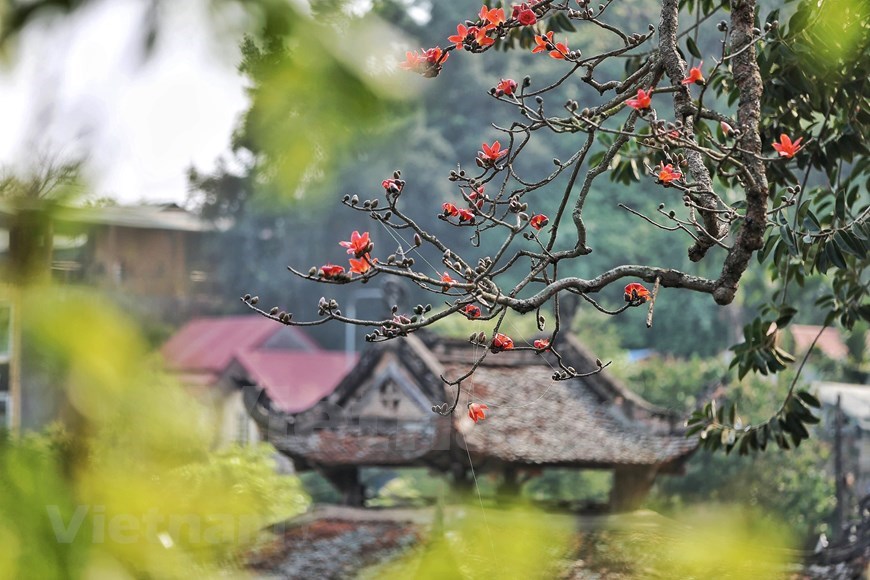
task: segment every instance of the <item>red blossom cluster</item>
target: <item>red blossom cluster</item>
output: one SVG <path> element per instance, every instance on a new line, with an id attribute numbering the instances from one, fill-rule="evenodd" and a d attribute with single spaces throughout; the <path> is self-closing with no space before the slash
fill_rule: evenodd
<path id="1" fill-rule="evenodd" d="M 438 47 L 427 49 L 420 49 L 420 51 L 406 51 L 406 60 L 399 64 L 401 68 L 415 72 L 425 77 L 430 78 L 437 76 L 441 70 L 443 64 L 449 57 L 449 53 Z"/>
<path id="2" fill-rule="evenodd" d="M 512 5 L 512 11 L 511 18 L 517 21 L 521 26 L 530 26 L 537 23 L 537 16 L 532 8 L 538 3 L 536 0 L 530 2 L 517 5 Z"/>
<path id="3" fill-rule="evenodd" d="M 365 232 L 361 234 L 357 231 L 353 231 L 350 240 L 340 242 L 341 246 L 347 249 L 347 253 L 355 257 L 349 259 L 349 273 L 364 274 L 373 268 L 371 267 L 378 262 L 377 258 L 372 259 L 369 254 L 373 248 L 373 244 L 370 239 L 369 232 Z M 320 267 L 317 272 L 318 276 L 327 280 L 338 280 L 345 277 L 345 268 L 334 264 L 328 263 Z M 313 268 L 311 276 L 314 272 Z"/>
<path id="4" fill-rule="evenodd" d="M 442 206 L 442 215 L 445 217 L 458 217 L 459 223 L 468 222 L 473 225 L 475 221 L 474 214 L 471 210 L 464 208 L 458 208 L 453 203 L 445 202 Z"/>
<path id="5" fill-rule="evenodd" d="M 530 26 L 537 23 L 537 15 L 532 8 L 539 2 L 533 1 L 512 6 L 510 21 L 507 19 L 503 8 L 493 8 L 483 5 L 478 14 L 478 19 L 476 23 L 457 24 L 456 34 L 449 36 L 447 40 L 452 43 L 456 49 L 477 52 L 492 46 L 495 42 L 495 37 L 503 36 L 505 27 L 515 23 L 524 26 Z"/>
<path id="6" fill-rule="evenodd" d="M 458 24 L 456 34 L 447 38 L 453 44 L 458 51 L 464 49 L 473 51 L 488 47 L 494 44 L 495 40 L 489 35 L 491 31 L 495 31 L 506 22 L 505 14 L 503 8 L 490 8 L 484 5 L 478 14 L 480 26 L 467 26 L 463 24 Z"/>

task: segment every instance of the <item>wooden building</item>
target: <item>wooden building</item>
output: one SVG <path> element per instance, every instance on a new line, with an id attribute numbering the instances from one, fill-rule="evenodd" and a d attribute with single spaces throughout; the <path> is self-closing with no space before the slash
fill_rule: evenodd
<path id="1" fill-rule="evenodd" d="M 326 476 L 342 493 L 346 504 L 361 505 L 365 496 L 359 473 L 361 466 L 422 466 L 451 475 L 455 485 L 469 485 L 471 464 L 477 472 L 501 473 L 503 489 L 515 490 L 524 476 L 551 467 L 613 470 L 613 485 L 609 506 L 612 511 L 632 510 L 642 502 L 658 473 L 677 473 L 697 445 L 679 432 L 678 418 L 645 401 L 605 373 L 568 381 L 553 381 L 553 355 L 524 351 L 508 351 L 488 356 L 466 384 L 459 409 L 449 418 L 432 412 L 432 405 L 452 400 L 456 392 L 441 381 L 440 376 L 455 377 L 467 371 L 481 349 L 466 342 L 418 334 L 371 347 L 332 392 L 305 413 L 283 413 L 264 390 L 251 385 L 245 389 L 245 405 L 267 439 L 295 462 L 297 470 L 314 469 Z M 558 349 L 566 360 L 581 372 L 596 369 L 595 359 L 572 337 L 566 337 Z M 474 425 L 465 412 L 467 401 L 486 403 L 490 408 L 487 419 Z"/>

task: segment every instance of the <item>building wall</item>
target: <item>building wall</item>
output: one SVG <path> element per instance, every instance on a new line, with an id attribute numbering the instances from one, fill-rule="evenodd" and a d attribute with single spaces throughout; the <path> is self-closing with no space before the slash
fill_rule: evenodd
<path id="1" fill-rule="evenodd" d="M 95 227 L 90 235 L 91 257 L 87 266 L 88 276 L 99 288 L 123 288 L 128 292 L 142 296 L 179 298 L 189 295 L 191 289 L 190 270 L 188 263 L 188 245 L 192 242 L 188 232 L 139 228 L 128 228 L 111 225 Z"/>
<path id="2" fill-rule="evenodd" d="M 241 445 L 254 445 L 260 441 L 259 430 L 244 406 L 241 389 L 235 389 L 224 397 L 221 403 L 222 415 L 219 425 L 219 430 L 217 442 L 217 447 L 225 447 L 234 443 Z"/>

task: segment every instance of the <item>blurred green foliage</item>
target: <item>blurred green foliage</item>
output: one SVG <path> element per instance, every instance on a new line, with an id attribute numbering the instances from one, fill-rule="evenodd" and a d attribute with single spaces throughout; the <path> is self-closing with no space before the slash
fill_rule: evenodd
<path id="1" fill-rule="evenodd" d="M 0 462 L 3 466 L 0 482 L 0 536 L 11 537 L 0 561 L 0 577 L 13 577 L 37 569 L 35 577 L 46 578 L 101 574 L 170 578 L 209 574 L 232 565 L 235 552 L 252 542 L 262 527 L 303 511 L 309 503 L 296 479 L 276 475 L 268 447 L 212 452 L 210 445 L 212 434 L 203 408 L 174 381 L 162 373 L 130 319 L 91 292 L 48 287 L 28 287 L 19 304 L 26 342 L 57 370 L 54 395 L 65 401 L 62 413 L 66 428 L 41 437 L 4 438 L 0 447 Z"/>
<path id="2" fill-rule="evenodd" d="M 698 452 L 688 461 L 685 475 L 660 477 L 649 502 L 653 507 L 676 513 L 688 506 L 710 502 L 748 505 L 757 510 L 757 517 L 780 521 L 788 525 L 797 538 L 803 539 L 828 529 L 835 502 L 833 476 L 826 470 L 831 451 L 829 443 L 815 435 L 787 453 L 771 443 L 767 454 L 743 456 Z M 750 376 L 735 384 L 721 385 L 717 394 L 726 394 L 725 402 L 736 405 L 738 418 L 745 425 L 757 425 L 774 413 L 784 398 L 794 370 L 772 377 Z M 668 363 L 678 376 L 684 366 L 672 361 Z M 706 396 L 715 396 L 708 388 Z"/>
<path id="3" fill-rule="evenodd" d="M 714 506 L 687 511 L 678 519 L 645 522 L 641 518 L 635 524 L 588 533 L 579 547 L 577 554 L 591 571 L 605 577 L 628 578 L 697 578 L 753 580 L 759 578 L 775 578 L 784 577 L 794 540 L 793 534 L 785 525 L 760 518 L 753 509 L 721 506 Z"/>
<path id="4" fill-rule="evenodd" d="M 467 578 L 491 578 L 495 577 L 532 578 L 551 577 L 558 569 L 559 561 L 567 552 L 573 526 L 571 518 L 550 516 L 528 506 L 520 505 L 498 509 L 484 509 L 471 503 L 458 511 L 454 517 L 444 517 L 441 525 L 433 531 L 432 538 L 422 549 L 408 557 L 379 569 L 378 576 L 384 578 L 408 578 L 433 579 L 462 577 Z"/>

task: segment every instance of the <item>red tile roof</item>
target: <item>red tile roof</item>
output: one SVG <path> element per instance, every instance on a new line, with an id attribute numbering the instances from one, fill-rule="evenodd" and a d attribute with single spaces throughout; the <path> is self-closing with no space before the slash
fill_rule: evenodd
<path id="1" fill-rule="evenodd" d="M 848 349 L 846 345 L 843 341 L 840 333 L 837 328 L 829 327 L 824 329 L 816 344 L 816 348 L 829 358 L 833 360 L 844 360 L 848 355 Z M 795 349 L 797 354 L 801 354 L 805 353 L 821 330 L 822 326 L 808 325 L 791 325 L 789 328 L 795 343 Z"/>
<path id="2" fill-rule="evenodd" d="M 325 397 L 331 394 L 344 376 L 357 362 L 358 356 L 354 353 L 350 358 L 343 352 L 324 351 L 306 352 L 271 349 L 237 353 L 236 359 L 249 375 L 252 381 L 264 389 L 277 408 L 288 413 L 298 413 L 308 409 Z"/>
<path id="3" fill-rule="evenodd" d="M 174 370 L 205 372 L 219 374 L 223 372 L 237 353 L 252 350 L 260 346 L 278 332 L 289 332 L 294 333 L 299 350 L 312 351 L 319 350 L 316 344 L 298 329 L 287 327 L 258 315 L 240 315 L 234 316 L 197 318 L 187 323 L 162 347 L 161 351 L 169 367 Z"/>

